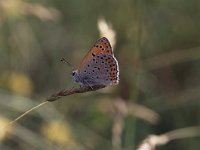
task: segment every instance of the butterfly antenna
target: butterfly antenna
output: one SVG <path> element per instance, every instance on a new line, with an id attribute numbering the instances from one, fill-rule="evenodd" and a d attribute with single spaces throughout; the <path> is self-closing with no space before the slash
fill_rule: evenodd
<path id="1" fill-rule="evenodd" d="M 63 56 L 60 61 L 64 63 L 67 63 L 69 67 L 71 67 L 72 70 L 74 70 L 74 67 L 70 64 L 72 63 L 69 63 Z"/>

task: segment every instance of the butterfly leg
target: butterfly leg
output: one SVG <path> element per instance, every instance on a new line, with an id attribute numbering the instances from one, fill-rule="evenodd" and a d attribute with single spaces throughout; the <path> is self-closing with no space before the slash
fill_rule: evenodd
<path id="1" fill-rule="evenodd" d="M 84 80 L 85 83 L 93 90 L 92 86 L 86 81 Z"/>

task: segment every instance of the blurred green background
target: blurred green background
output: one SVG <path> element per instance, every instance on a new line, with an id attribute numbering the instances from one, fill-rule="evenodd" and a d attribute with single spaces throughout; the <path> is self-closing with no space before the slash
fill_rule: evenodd
<path id="1" fill-rule="evenodd" d="M 0 0 L 0 123 L 1 127 L 21 114 L 25 111 L 41 102 L 50 95 L 64 88 L 68 88 L 79 85 L 74 83 L 70 74 L 71 69 L 67 65 L 60 63 L 60 58 L 64 57 L 76 67 L 80 64 L 81 60 L 97 39 L 103 36 L 107 37 L 113 46 L 115 55 L 119 63 L 120 71 L 120 80 L 119 85 L 110 87 L 94 92 L 72 95 L 41 107 L 34 111 L 0 133 L 0 149 L 5 150 L 69 150 L 111 150 L 134 150 L 149 134 L 161 134 L 173 130 L 186 127 L 196 126 L 200 124 L 200 39 L 200 1 L 194 0 L 187 1 L 177 0 L 103 0 L 99 1 L 91 0 L 55 0 Z M 186 138 L 180 140 L 176 140 L 157 148 L 164 150 L 197 150 L 200 146 L 200 138 Z"/>

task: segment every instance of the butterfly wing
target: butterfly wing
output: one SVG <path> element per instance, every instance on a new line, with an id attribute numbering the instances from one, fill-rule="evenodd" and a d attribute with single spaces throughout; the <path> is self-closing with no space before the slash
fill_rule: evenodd
<path id="1" fill-rule="evenodd" d="M 119 80 L 119 70 L 118 63 L 115 57 L 114 56 L 112 48 L 107 38 L 103 37 L 96 42 L 92 48 L 87 54 L 84 58 L 79 67 L 77 71 L 77 74 L 76 81 L 80 82 L 83 85 L 91 86 L 96 85 L 110 85 L 117 84 Z"/>
<path id="2" fill-rule="evenodd" d="M 77 70 L 78 72 L 78 73 L 83 69 L 84 69 L 88 62 L 93 59 L 94 56 L 100 54 L 113 55 L 113 51 L 111 46 L 110 43 L 106 37 L 104 37 L 102 38 L 97 41 L 96 42 L 94 45 L 84 58 L 81 63 Z"/>
<path id="3" fill-rule="evenodd" d="M 94 56 L 93 55 L 93 59 L 89 61 L 85 67 L 80 71 L 79 76 L 80 82 L 84 85 L 92 86 L 97 85 L 114 85 L 118 83 L 119 81 L 119 70 L 118 63 L 116 59 L 113 55 L 107 54 L 98 54 Z"/>

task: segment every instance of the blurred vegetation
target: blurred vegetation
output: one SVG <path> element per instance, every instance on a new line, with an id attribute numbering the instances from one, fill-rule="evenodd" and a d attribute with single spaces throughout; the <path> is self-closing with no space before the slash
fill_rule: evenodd
<path id="1" fill-rule="evenodd" d="M 43 106 L 0 133 L 0 149 L 7 150 L 46 150 L 60 150 L 64 149 L 83 150 L 93 149 L 98 150 L 104 149 L 109 150 L 134 150 L 149 134 L 161 134 L 175 129 L 200 125 L 200 119 L 200 45 L 200 1 L 194 0 L 187 1 L 175 0 L 167 0 L 163 1 L 155 0 L 103 0 L 99 1 L 89 0 L 78 1 L 74 0 L 57 1 L 49 0 L 36 1 L 26 0 L 0 0 L 0 54 L 1 58 L 0 69 L 0 127 L 4 125 L 25 111 L 39 103 L 54 92 L 63 88 L 74 86 L 70 73 L 71 69 L 59 62 L 60 58 L 64 57 L 74 65 L 78 66 L 84 56 L 98 38 L 107 34 L 102 35 L 98 28 L 98 22 L 102 17 L 114 32 L 113 43 L 115 55 L 119 62 L 120 72 L 120 85 L 110 87 L 94 92 L 66 97 L 56 102 Z M 197 150 L 200 146 L 200 138 L 185 138 L 187 139 L 176 140 L 158 148 L 164 150 L 188 149 Z"/>

